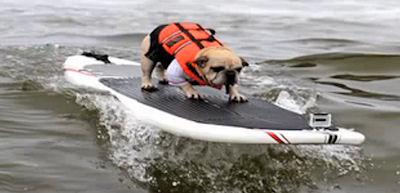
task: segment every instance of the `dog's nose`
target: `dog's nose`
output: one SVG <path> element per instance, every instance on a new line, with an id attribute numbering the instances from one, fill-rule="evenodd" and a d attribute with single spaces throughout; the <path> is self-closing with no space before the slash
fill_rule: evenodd
<path id="1" fill-rule="evenodd" d="M 226 89 L 226 93 L 229 94 L 230 90 L 230 86 L 235 84 L 236 82 L 236 75 L 235 71 L 231 70 L 227 70 L 225 73 L 226 77 L 225 87 Z"/>
<path id="2" fill-rule="evenodd" d="M 224 73 L 228 76 L 235 76 L 235 71 L 231 70 L 228 70 Z"/>
<path id="3" fill-rule="evenodd" d="M 231 70 L 227 70 L 225 73 L 226 75 L 227 83 L 231 84 L 234 83 L 235 83 L 236 79 L 236 75 L 235 71 Z"/>

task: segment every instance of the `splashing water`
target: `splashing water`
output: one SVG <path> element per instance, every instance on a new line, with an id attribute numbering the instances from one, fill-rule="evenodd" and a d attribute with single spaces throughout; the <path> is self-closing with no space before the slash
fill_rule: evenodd
<path id="1" fill-rule="evenodd" d="M 167 133 L 161 132 L 159 128 L 142 124 L 131 115 L 129 111 L 111 96 L 94 94 L 76 94 L 76 102 L 88 109 L 98 111 L 100 128 L 106 130 L 97 137 L 105 141 L 108 145 L 109 158 L 135 181 L 155 192 L 183 192 L 187 191 L 204 192 L 287 192 L 298 191 L 304 188 L 313 189 L 318 188 L 317 184 L 326 182 L 347 175 L 361 176 L 364 165 L 360 148 L 349 146 L 320 146 L 316 145 L 310 146 L 305 145 L 291 146 L 231 144 L 207 142 L 178 137 Z"/>

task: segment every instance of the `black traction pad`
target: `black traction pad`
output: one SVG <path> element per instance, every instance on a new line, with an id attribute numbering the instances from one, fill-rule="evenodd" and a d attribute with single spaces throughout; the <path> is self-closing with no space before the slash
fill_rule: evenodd
<path id="1" fill-rule="evenodd" d="M 142 91 L 140 87 L 141 83 L 140 78 L 101 78 L 100 82 L 120 93 L 147 105 L 180 117 L 202 123 L 219 125 L 234 126 L 249 128 L 265 129 L 288 130 L 297 130 L 310 129 L 304 116 L 286 110 L 262 100 L 254 98 L 249 98 L 249 102 L 245 103 L 232 103 L 228 102 L 228 98 L 223 92 L 212 88 L 204 87 L 195 87 L 202 94 L 206 94 L 206 100 L 195 100 L 187 99 L 179 88 L 167 85 L 157 84 L 158 90 L 153 92 Z"/>

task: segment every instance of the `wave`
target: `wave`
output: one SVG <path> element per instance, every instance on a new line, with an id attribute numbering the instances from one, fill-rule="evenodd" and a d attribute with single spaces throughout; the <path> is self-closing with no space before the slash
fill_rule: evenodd
<path id="1" fill-rule="evenodd" d="M 366 82 L 372 81 L 389 80 L 399 78 L 400 78 L 400 76 L 388 75 L 360 75 L 344 74 L 341 74 L 337 75 L 331 76 L 331 78 L 347 80 L 359 81 Z"/>
<path id="2" fill-rule="evenodd" d="M 297 39 L 291 40 L 279 41 L 276 43 L 293 43 L 312 44 L 322 44 L 328 46 L 334 46 L 335 44 L 346 45 L 352 45 L 365 44 L 365 42 L 358 41 L 354 40 L 346 39 L 328 38 L 305 38 L 303 39 Z"/>
<path id="3" fill-rule="evenodd" d="M 400 55 L 395 54 L 367 53 L 358 53 L 338 52 L 333 52 L 331 53 L 315 54 L 303 56 L 295 57 L 290 59 L 276 60 L 265 60 L 257 64 L 261 64 L 265 63 L 270 64 L 279 63 L 281 64 L 285 63 L 304 62 L 308 61 L 329 60 L 339 60 L 355 58 L 367 59 L 374 58 L 380 59 L 381 58 L 395 58 L 400 57 Z"/>
<path id="4" fill-rule="evenodd" d="M 92 35 L 84 34 L 64 33 L 52 33 L 54 34 L 49 34 L 38 36 L 36 37 L 39 38 L 47 39 L 62 38 L 79 38 L 94 39 L 98 40 L 115 41 L 117 42 L 122 41 L 138 42 L 136 41 L 144 38 L 146 34 L 142 33 L 126 33 L 120 34 L 100 35 Z"/>
<path id="5" fill-rule="evenodd" d="M 321 96 L 332 98 L 327 95 L 335 94 L 335 101 L 339 99 L 344 103 L 370 107 L 376 109 L 392 109 L 398 112 L 398 105 L 395 103 L 400 100 L 400 90 L 395 87 L 400 81 L 400 66 L 397 64 L 400 59 L 400 55 L 396 54 L 374 53 L 362 53 L 335 52 L 319 54 L 307 55 L 284 60 L 269 60 L 259 64 L 265 69 L 271 69 L 273 65 L 275 70 L 279 69 L 287 74 L 298 77 L 304 82 L 312 82 L 311 87 L 317 88 Z"/>
<path id="6" fill-rule="evenodd" d="M 146 34 L 142 33 L 125 33 L 121 34 L 99 35 L 90 35 L 87 33 L 78 34 L 74 33 L 52 33 L 50 34 L 31 36 L 32 35 L 27 36 L 23 35 L 3 37 L 2 45 L 32 45 L 55 44 L 53 43 L 68 45 L 75 45 L 81 47 L 89 45 L 94 45 L 98 46 L 105 45 L 115 45 L 115 47 L 127 46 L 131 47 L 138 46 L 138 42 L 145 37 Z"/>

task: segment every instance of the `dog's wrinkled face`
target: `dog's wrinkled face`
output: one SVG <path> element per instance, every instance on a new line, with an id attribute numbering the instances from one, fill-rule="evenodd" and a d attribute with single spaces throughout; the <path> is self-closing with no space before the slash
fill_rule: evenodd
<path id="1" fill-rule="evenodd" d="M 224 47 L 219 47 L 217 48 L 209 48 L 201 53 L 197 58 L 197 64 L 199 64 L 203 72 L 206 77 L 212 84 L 219 85 L 224 85 L 228 81 L 232 81 L 237 82 L 238 78 L 240 72 L 244 66 L 249 65 L 245 61 L 229 49 Z"/>

